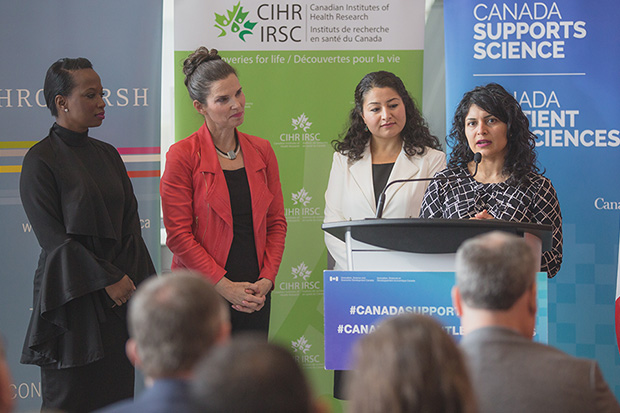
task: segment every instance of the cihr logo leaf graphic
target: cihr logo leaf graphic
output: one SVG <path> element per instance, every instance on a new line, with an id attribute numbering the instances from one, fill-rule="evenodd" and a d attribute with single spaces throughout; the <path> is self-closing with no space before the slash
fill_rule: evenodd
<path id="1" fill-rule="evenodd" d="M 293 118 L 292 121 L 292 125 L 294 128 L 294 130 L 301 129 L 303 129 L 306 133 L 312 124 L 313 123 L 308 121 L 310 120 L 305 116 L 305 113 L 302 113 L 297 119 Z"/>
<path id="2" fill-rule="evenodd" d="M 294 206 L 295 205 L 299 204 L 303 204 L 305 207 L 310 202 L 312 198 L 305 189 L 306 188 L 302 188 L 299 192 L 295 193 L 292 193 L 292 198 Z"/>
<path id="3" fill-rule="evenodd" d="M 306 280 L 310 277 L 311 273 L 307 266 L 304 262 L 303 262 L 296 267 L 292 267 L 292 271 L 293 279 L 302 278 Z"/>
<path id="4" fill-rule="evenodd" d="M 245 42 L 245 35 L 252 34 L 252 30 L 257 23 L 258 22 L 251 22 L 247 17 L 249 12 L 243 12 L 243 6 L 239 3 L 234 6 L 232 10 L 226 10 L 226 14 L 221 14 L 215 13 L 215 20 L 216 24 L 214 26 L 221 31 L 218 37 L 222 37 L 228 34 L 225 28 L 229 28 L 230 32 L 234 33 L 238 33 L 238 37 Z"/>
<path id="5" fill-rule="evenodd" d="M 294 352 L 301 352 L 305 354 L 309 351 L 312 346 L 310 345 L 304 335 L 297 340 L 298 341 L 293 341 L 291 342 Z"/>

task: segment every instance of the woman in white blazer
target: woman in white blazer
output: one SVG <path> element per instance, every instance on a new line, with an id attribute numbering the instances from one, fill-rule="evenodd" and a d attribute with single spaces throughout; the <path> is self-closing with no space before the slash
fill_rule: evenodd
<path id="1" fill-rule="evenodd" d="M 380 71 L 367 74 L 355 88 L 355 107 L 351 110 L 349 118 L 350 125 L 341 140 L 332 141 L 335 151 L 328 186 L 325 196 L 326 203 L 324 222 L 355 220 L 374 217 L 379 196 L 388 182 L 399 179 L 420 178 L 429 178 L 446 167 L 446 157 L 437 138 L 431 134 L 426 123 L 400 78 L 390 72 Z M 429 182 L 410 182 L 391 185 L 387 190 L 383 214 L 387 218 L 408 218 L 418 217 L 422 200 Z M 343 270 L 347 268 L 347 263 L 344 243 L 326 232 L 325 242 L 329 252 L 335 261 L 334 269 Z"/>

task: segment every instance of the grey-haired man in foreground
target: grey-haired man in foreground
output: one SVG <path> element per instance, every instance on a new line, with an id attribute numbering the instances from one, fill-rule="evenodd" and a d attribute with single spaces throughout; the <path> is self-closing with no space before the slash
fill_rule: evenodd
<path id="1" fill-rule="evenodd" d="M 620 412 L 620 406 L 606 383 L 596 361 L 575 358 L 549 346 L 532 341 L 537 309 L 536 272 L 535 255 L 524 239 L 502 232 L 492 232 L 468 240 L 457 250 L 456 267 L 456 285 L 453 290 L 453 301 L 465 333 L 460 345 L 465 354 L 478 400 L 481 413 L 492 412 Z"/>

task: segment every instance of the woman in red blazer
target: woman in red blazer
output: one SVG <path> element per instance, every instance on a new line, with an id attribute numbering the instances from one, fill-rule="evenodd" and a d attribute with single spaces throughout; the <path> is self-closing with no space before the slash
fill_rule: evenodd
<path id="1" fill-rule="evenodd" d="M 167 232 L 167 244 L 173 254 L 172 269 L 186 268 L 200 272 L 214 284 L 216 289 L 231 305 L 231 319 L 234 332 L 244 330 L 258 330 L 267 335 L 269 325 L 270 295 L 282 257 L 287 226 L 284 214 L 283 200 L 276 157 L 269 141 L 237 131 L 244 119 L 245 97 L 234 69 L 218 55 L 217 50 L 200 47 L 184 61 L 185 82 L 196 109 L 205 118 L 205 122 L 197 132 L 171 146 L 167 154 L 166 167 L 160 186 L 164 222 Z"/>

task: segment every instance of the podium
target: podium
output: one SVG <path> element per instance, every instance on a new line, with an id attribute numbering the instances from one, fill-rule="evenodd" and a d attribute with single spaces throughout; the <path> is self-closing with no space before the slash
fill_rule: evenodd
<path id="1" fill-rule="evenodd" d="M 382 318 L 404 312 L 414 312 L 436 316 L 446 331 L 459 341 L 462 333 L 459 320 L 452 306 L 450 291 L 454 283 L 455 258 L 458 247 L 467 239 L 492 231 L 504 231 L 524 238 L 535 249 L 539 258 L 543 251 L 551 250 L 552 241 L 552 229 L 550 225 L 543 225 L 495 220 L 398 219 L 369 219 L 322 224 L 323 230 L 346 242 L 348 271 L 324 271 L 325 369 L 346 370 L 350 368 L 350 352 L 356 340 L 362 335 L 372 331 Z M 537 275 L 538 297 L 538 309 L 535 340 L 544 343 L 548 342 L 547 289 L 547 280 L 545 272 Z"/>
<path id="2" fill-rule="evenodd" d="M 327 223 L 322 225 L 322 229 L 346 243 L 348 270 L 405 271 L 454 271 L 454 259 L 457 248 L 467 239 L 492 231 L 502 231 L 514 234 L 525 238 L 538 254 L 551 249 L 552 241 L 552 226 L 547 225 L 495 220 L 441 219 L 368 219 L 362 220 Z"/>

